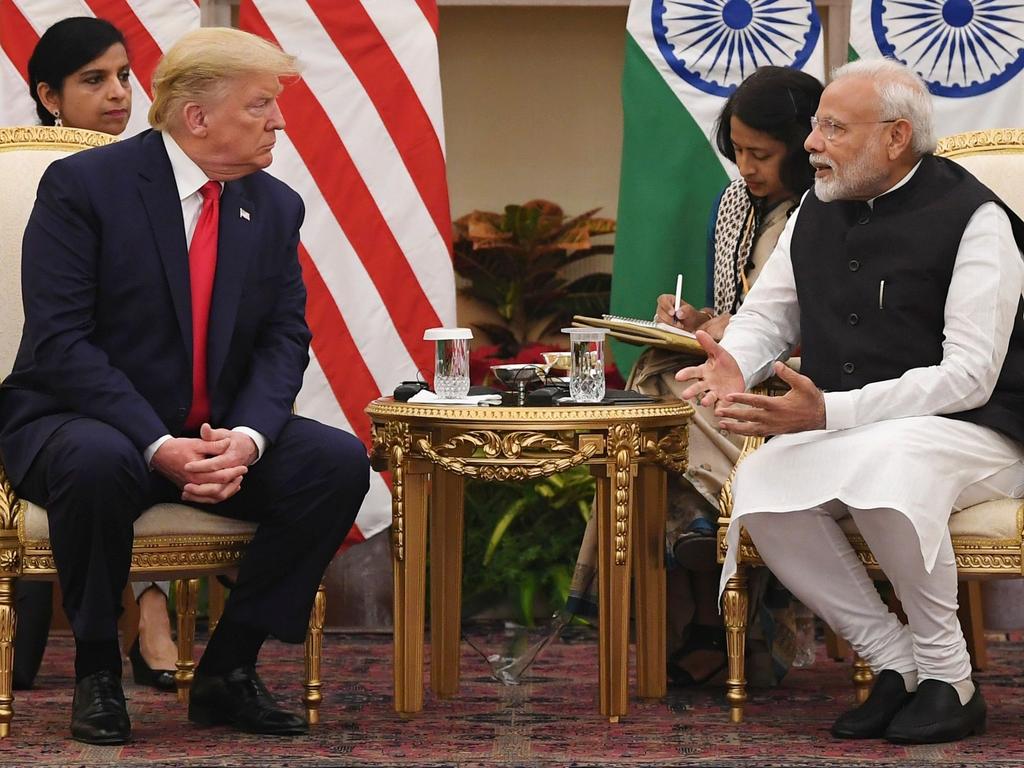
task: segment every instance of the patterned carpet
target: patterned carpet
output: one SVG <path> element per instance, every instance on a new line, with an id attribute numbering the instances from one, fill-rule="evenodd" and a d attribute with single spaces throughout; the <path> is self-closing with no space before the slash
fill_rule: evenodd
<path id="1" fill-rule="evenodd" d="M 296 739 L 262 738 L 190 726 L 173 696 L 128 685 L 135 740 L 124 747 L 88 747 L 67 737 L 71 695 L 72 649 L 68 638 L 54 638 L 36 690 L 17 693 L 13 736 L 0 743 L 0 764 L 23 766 L 355 766 L 834 766 L 1024 766 L 1024 641 L 991 643 L 991 668 L 979 675 L 989 706 L 989 734 L 957 744 L 906 748 L 878 742 L 836 742 L 826 732 L 831 722 L 852 701 L 848 666 L 820 658 L 813 667 L 794 671 L 780 689 L 753 692 L 743 726 L 730 725 L 720 689 L 672 692 L 665 701 L 632 701 L 630 714 L 615 726 L 597 715 L 597 649 L 592 634 L 579 634 L 551 645 L 536 663 L 524 685 L 503 688 L 488 677 L 485 662 L 464 644 L 462 691 L 457 699 L 437 701 L 428 693 L 425 711 L 413 718 L 401 719 L 391 709 L 390 636 L 329 635 L 325 641 L 326 682 L 321 724 L 310 736 Z M 270 688 L 298 701 L 302 668 L 301 648 L 272 644 L 265 648 L 261 671 Z"/>

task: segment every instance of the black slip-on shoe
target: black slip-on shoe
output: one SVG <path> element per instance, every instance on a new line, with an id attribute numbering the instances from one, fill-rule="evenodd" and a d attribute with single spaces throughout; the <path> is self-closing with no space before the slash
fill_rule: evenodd
<path id="1" fill-rule="evenodd" d="M 977 683 L 974 695 L 966 704 L 961 704 L 957 691 L 951 684 L 938 680 L 928 679 L 921 682 L 913 701 L 894 718 L 883 736 L 889 741 L 902 744 L 916 744 L 958 741 L 970 735 L 983 735 L 986 727 L 987 707 Z"/>
<path id="2" fill-rule="evenodd" d="M 870 694 L 862 704 L 840 715 L 831 727 L 831 733 L 834 737 L 844 739 L 861 739 L 882 738 L 893 719 L 908 703 L 914 695 L 907 692 L 903 677 L 900 673 L 892 670 L 883 670 L 877 676 Z"/>

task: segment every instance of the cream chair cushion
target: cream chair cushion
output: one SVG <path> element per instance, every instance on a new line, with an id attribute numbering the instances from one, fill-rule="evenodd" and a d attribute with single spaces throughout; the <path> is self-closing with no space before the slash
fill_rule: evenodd
<path id="1" fill-rule="evenodd" d="M 201 536 L 251 536 L 256 530 L 257 524 L 216 515 L 185 505 L 173 503 L 162 503 L 149 508 L 134 523 L 134 533 L 136 538 L 171 535 L 178 537 Z M 35 542 L 49 540 L 48 516 L 44 508 L 29 502 L 21 502 L 25 505 L 24 524 L 24 539 Z"/>
<path id="2" fill-rule="evenodd" d="M 1024 501 L 1006 498 L 981 503 L 952 514 L 949 523 L 950 532 L 953 538 L 964 538 L 993 541 L 1020 540 L 1024 523 Z M 844 517 L 838 522 L 846 534 L 859 534 L 852 517 Z"/>

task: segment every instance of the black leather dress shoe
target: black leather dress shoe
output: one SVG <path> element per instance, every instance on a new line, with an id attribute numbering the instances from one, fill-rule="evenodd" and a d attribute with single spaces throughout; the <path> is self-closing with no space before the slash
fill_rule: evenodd
<path id="1" fill-rule="evenodd" d="M 253 667 L 249 666 L 236 669 L 223 675 L 205 675 L 197 673 L 194 678 L 190 695 L 189 720 L 202 725 L 228 725 L 245 732 L 269 735 L 300 735 L 308 732 L 308 724 L 304 718 L 280 707 L 266 688 Z"/>
<path id="2" fill-rule="evenodd" d="M 128 655 L 132 666 L 133 678 L 136 684 L 148 686 L 168 692 L 177 690 L 174 671 L 170 670 L 156 669 L 151 668 L 141 653 L 140 641 L 137 635 L 135 640 L 130 649 Z"/>
<path id="3" fill-rule="evenodd" d="M 120 678 L 110 671 L 101 670 L 76 682 L 72 708 L 71 731 L 72 738 L 85 743 L 103 745 L 123 744 L 131 739 L 131 728 Z"/>
<path id="4" fill-rule="evenodd" d="M 975 688 L 975 693 L 965 706 L 961 704 L 957 690 L 948 683 L 928 678 L 920 683 L 914 701 L 902 710 L 892 721 L 884 735 L 889 742 L 905 744 L 935 743 L 956 741 L 973 734 L 980 735 L 985 732 L 987 708 L 979 688 Z"/>
<path id="5" fill-rule="evenodd" d="M 835 738 L 850 739 L 860 739 L 881 738 L 892 720 L 907 704 L 914 695 L 907 692 L 903 676 L 898 672 L 891 670 L 883 670 L 878 675 L 868 698 L 857 707 L 844 713 L 836 720 L 831 728 L 831 733 Z"/>

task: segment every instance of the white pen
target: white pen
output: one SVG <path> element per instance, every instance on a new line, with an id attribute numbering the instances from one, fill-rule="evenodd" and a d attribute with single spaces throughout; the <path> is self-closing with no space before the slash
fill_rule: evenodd
<path id="1" fill-rule="evenodd" d="M 683 276 L 680 272 L 677 277 L 675 292 L 675 297 L 673 317 L 674 319 L 678 319 L 678 313 L 680 308 L 682 285 Z"/>
<path id="2" fill-rule="evenodd" d="M 879 290 L 879 308 L 880 310 L 884 309 L 884 289 L 885 281 L 884 279 L 880 281 Z"/>

